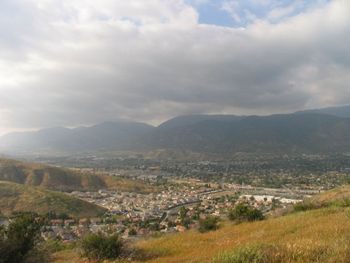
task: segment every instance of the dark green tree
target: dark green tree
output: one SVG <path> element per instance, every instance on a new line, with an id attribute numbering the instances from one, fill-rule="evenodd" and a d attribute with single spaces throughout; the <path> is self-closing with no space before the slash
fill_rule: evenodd
<path id="1" fill-rule="evenodd" d="M 117 258 L 121 255 L 122 251 L 123 243 L 119 236 L 117 235 L 106 236 L 101 233 L 96 234 L 92 234 L 88 235 L 83 239 L 81 244 L 82 250 L 82 255 L 87 258 L 91 260 L 103 261 L 104 260 L 113 260 Z"/>
<path id="2" fill-rule="evenodd" d="M 11 222 L 7 228 L 2 227 L 0 230 L 0 263 L 14 263 L 29 262 L 35 260 L 34 258 L 40 254 L 39 251 L 38 246 L 40 242 L 40 234 L 41 222 L 35 215 L 31 214 L 23 214 L 13 218 Z"/>
<path id="3" fill-rule="evenodd" d="M 243 221 L 253 221 L 262 220 L 265 218 L 264 217 L 261 211 L 245 203 L 241 203 L 237 205 L 230 211 L 229 212 L 228 216 L 230 220 Z"/>
<path id="4" fill-rule="evenodd" d="M 219 220 L 217 217 L 212 216 L 208 216 L 208 217 L 199 220 L 199 226 L 198 231 L 202 233 L 210 231 L 217 230 L 219 226 L 218 224 Z"/>

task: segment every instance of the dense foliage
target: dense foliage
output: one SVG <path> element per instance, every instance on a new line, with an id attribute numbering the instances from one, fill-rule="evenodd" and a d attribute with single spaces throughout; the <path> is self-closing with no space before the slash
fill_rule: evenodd
<path id="1" fill-rule="evenodd" d="M 81 248 L 82 246 L 82 255 L 87 258 L 91 260 L 95 260 L 100 261 L 107 259 L 116 259 L 121 255 L 122 251 L 123 243 L 118 235 L 105 236 L 100 233 L 96 234 L 91 234 L 86 236 L 82 241 Z"/>
<path id="2" fill-rule="evenodd" d="M 219 218 L 217 217 L 212 216 L 208 216 L 208 217 L 199 220 L 199 226 L 198 230 L 202 233 L 210 231 L 217 230 L 219 226 L 218 224 Z"/>
<path id="3" fill-rule="evenodd" d="M 41 225 L 40 220 L 31 214 L 22 214 L 13 219 L 10 224 L 6 227 L 0 227 L 0 263 L 10 263 L 33 262 L 43 262 L 42 258 L 38 259 L 41 255 L 40 251 L 38 246 L 40 241 L 40 229 Z"/>
<path id="4" fill-rule="evenodd" d="M 252 207 L 245 203 L 241 203 L 237 205 L 236 204 L 235 208 L 230 211 L 229 212 L 228 216 L 230 220 L 245 221 L 253 221 L 262 220 L 265 218 L 264 217 L 261 211 L 253 207 Z"/>

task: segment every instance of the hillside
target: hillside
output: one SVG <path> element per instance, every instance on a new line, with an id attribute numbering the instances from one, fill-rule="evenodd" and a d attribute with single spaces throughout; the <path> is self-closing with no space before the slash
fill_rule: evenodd
<path id="1" fill-rule="evenodd" d="M 139 242 L 138 247 L 152 254 L 160 256 L 145 262 L 169 263 L 182 262 L 213 262 L 213 258 L 217 258 L 217 263 L 232 263 L 229 261 L 225 261 L 225 257 L 239 253 L 237 249 L 242 248 L 247 250 L 252 249 L 251 254 L 255 254 L 265 253 L 264 246 L 266 247 L 270 262 L 347 262 L 350 249 L 347 244 L 350 242 L 350 238 L 348 234 L 350 230 L 350 224 L 347 210 L 323 209 L 312 211 L 299 213 L 255 223 L 247 223 L 239 225 L 235 225 L 229 224 L 225 225 L 218 231 L 204 234 L 200 234 L 194 231 L 149 241 Z M 264 261 L 257 261 L 255 262 L 261 263 Z M 261 250 L 258 246 L 262 246 Z"/>
<path id="2" fill-rule="evenodd" d="M 350 223 L 349 216 L 350 208 L 336 205 L 304 212 L 295 212 L 284 216 L 251 223 L 244 223 L 236 225 L 230 222 L 222 222 L 219 230 L 202 234 L 195 230 L 136 242 L 136 248 L 143 252 L 143 260 L 132 262 L 167 263 L 190 263 L 237 263 L 241 262 L 246 263 L 250 262 L 261 263 L 307 263 L 311 262 L 326 263 L 334 262 L 341 263 L 349 262 L 350 246 Z M 74 250 L 61 252 L 55 255 L 54 263 L 73 262 L 83 262 Z M 319 196 L 321 198 L 328 197 L 327 202 L 334 201 L 332 196 L 349 196 L 350 187 L 337 189 Z"/>
<path id="3" fill-rule="evenodd" d="M 2 214 L 8 215 L 14 212 L 35 212 L 40 214 L 44 214 L 50 211 L 53 211 L 57 213 L 65 213 L 74 217 L 94 217 L 103 214 L 106 210 L 102 208 L 73 197 L 63 193 L 46 190 L 42 188 L 36 187 L 26 186 L 14 183 L 0 181 L 0 210 Z"/>
<path id="4" fill-rule="evenodd" d="M 32 186 L 39 186 L 53 190 L 63 191 L 84 190 L 89 190 L 110 189 L 130 191 L 145 192 L 153 191 L 153 188 L 139 181 L 125 179 L 103 175 L 89 174 L 84 174 L 73 171 L 69 169 L 60 168 L 37 164 L 4 159 L 0 159 L 0 181 L 7 181 Z"/>

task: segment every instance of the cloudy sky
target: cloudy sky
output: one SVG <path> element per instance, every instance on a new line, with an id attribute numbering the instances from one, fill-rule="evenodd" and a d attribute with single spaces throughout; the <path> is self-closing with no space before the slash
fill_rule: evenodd
<path id="1" fill-rule="evenodd" d="M 284 112 L 316 107 L 350 104 L 350 49 L 350 1 L 344 0 L 127 0 L 0 0 L 0 134 L 10 131 L 56 126 L 73 126 L 91 124 L 120 118 L 156 124 L 176 115 L 204 113 L 261 114 Z"/>

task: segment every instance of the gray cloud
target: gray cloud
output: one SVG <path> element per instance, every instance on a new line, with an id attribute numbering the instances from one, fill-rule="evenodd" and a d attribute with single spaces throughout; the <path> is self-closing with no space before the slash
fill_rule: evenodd
<path id="1" fill-rule="evenodd" d="M 198 24 L 198 16 L 195 10 L 180 0 L 169 0 L 135 1 L 46 0 L 35 1 L 5 0 L 0 2 L 0 71 L 0 131 L 62 125 L 73 126 L 123 118 L 155 123 L 180 114 L 205 113 L 264 114 L 278 112 L 285 112 L 307 108 L 350 103 L 350 92 L 348 88 L 350 57 L 347 45 L 350 41 L 350 2 L 343 0 L 336 0 L 320 9 L 312 10 L 276 24 L 260 21 L 255 22 L 244 29 L 229 28 Z"/>

